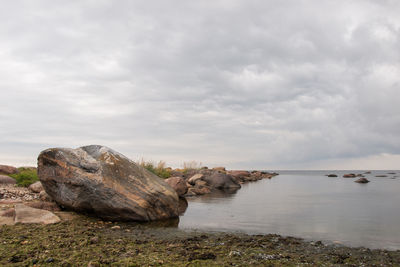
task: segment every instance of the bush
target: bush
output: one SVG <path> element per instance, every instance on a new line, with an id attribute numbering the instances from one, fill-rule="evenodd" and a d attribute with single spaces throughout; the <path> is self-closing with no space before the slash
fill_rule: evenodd
<path id="1" fill-rule="evenodd" d="M 39 180 L 36 169 L 26 168 L 21 167 L 23 168 L 18 168 L 18 173 L 9 175 L 11 177 L 15 179 L 16 179 L 17 185 L 20 186 L 27 187 L 31 184 Z"/>
<path id="2" fill-rule="evenodd" d="M 166 163 L 163 161 L 159 161 L 156 165 L 155 163 L 151 161 L 147 161 L 147 162 L 142 159 L 139 164 L 146 169 L 151 172 L 160 177 L 165 179 L 170 177 L 171 175 L 171 173 L 170 168 L 166 168 Z"/>

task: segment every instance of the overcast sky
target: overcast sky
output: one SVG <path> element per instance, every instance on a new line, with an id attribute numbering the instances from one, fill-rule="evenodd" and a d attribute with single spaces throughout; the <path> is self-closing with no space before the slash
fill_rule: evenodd
<path id="1" fill-rule="evenodd" d="M 0 164 L 35 165 L 39 152 L 50 147 L 76 147 L 92 144 L 106 145 L 133 159 L 164 160 L 170 165 L 178 167 L 185 161 L 195 160 L 209 166 L 221 165 L 238 169 L 400 169 L 400 0 L 367 1 L 283 0 L 141 1 L 103 1 L 6 0 L 1 2 L 0 19 Z"/>

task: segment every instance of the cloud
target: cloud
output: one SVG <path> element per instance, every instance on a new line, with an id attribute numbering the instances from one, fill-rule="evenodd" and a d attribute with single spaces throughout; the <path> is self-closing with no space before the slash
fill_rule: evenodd
<path id="1" fill-rule="evenodd" d="M 381 154 L 400 155 L 400 144 L 397 136 L 400 131 L 400 63 L 400 20 L 398 16 L 400 5 L 397 1 L 224 1 L 202 2 L 172 1 L 157 4 L 143 1 L 71 1 L 60 3 L 44 1 L 6 1 L 0 13 L 0 88 L 2 103 L 0 107 L 0 160 L 5 163 L 20 164 L 19 157 L 26 163 L 34 164 L 37 154 L 43 149 L 56 146 L 71 147 L 96 143 L 107 145 L 135 159 L 141 157 L 164 160 L 177 167 L 184 161 L 197 160 L 209 165 L 226 165 L 232 168 L 308 168 L 322 160 L 376 158 L 378 166 L 387 166 Z"/>

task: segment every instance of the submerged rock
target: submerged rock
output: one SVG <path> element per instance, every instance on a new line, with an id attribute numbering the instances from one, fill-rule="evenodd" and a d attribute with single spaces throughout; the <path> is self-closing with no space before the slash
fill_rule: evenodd
<path id="1" fill-rule="evenodd" d="M 167 183 L 157 176 L 138 165 L 121 154 L 107 147 L 96 145 L 92 145 L 75 149 L 61 148 L 54 148 L 43 151 L 38 158 L 38 175 L 46 192 L 55 202 L 63 207 L 77 211 L 92 213 L 97 216 L 109 220 L 124 220 L 147 221 L 170 218 L 178 216 L 178 195 Z"/>
<path id="2" fill-rule="evenodd" d="M 357 180 L 353 182 L 360 183 L 366 183 L 371 182 L 365 178 L 360 178 Z"/>
<path id="3" fill-rule="evenodd" d="M 327 174 L 329 175 L 325 175 L 328 177 L 339 177 L 335 174 Z"/>

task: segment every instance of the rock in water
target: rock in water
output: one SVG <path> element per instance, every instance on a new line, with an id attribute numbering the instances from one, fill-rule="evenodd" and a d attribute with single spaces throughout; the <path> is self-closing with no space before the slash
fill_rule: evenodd
<path id="1" fill-rule="evenodd" d="M 38 174 L 44 188 L 50 197 L 61 206 L 72 210 L 92 213 L 97 216 L 109 220 L 124 220 L 147 221 L 177 217 L 179 204 L 176 192 L 162 179 L 138 165 L 121 154 L 107 147 L 96 145 L 92 145 L 75 149 L 61 148 L 54 148 L 43 151 L 38 158 Z"/>
<path id="2" fill-rule="evenodd" d="M 371 182 L 365 178 L 360 178 L 354 182 L 359 183 L 366 183 Z"/>

